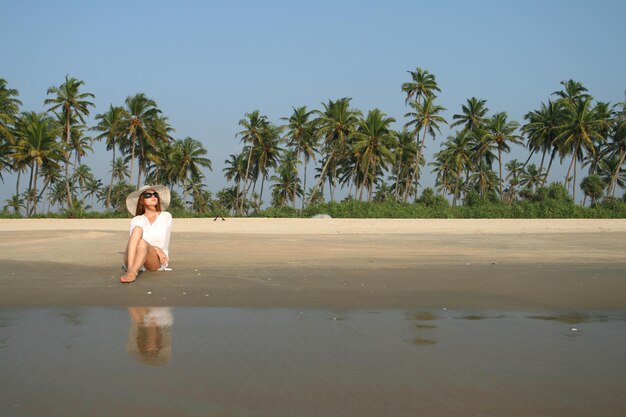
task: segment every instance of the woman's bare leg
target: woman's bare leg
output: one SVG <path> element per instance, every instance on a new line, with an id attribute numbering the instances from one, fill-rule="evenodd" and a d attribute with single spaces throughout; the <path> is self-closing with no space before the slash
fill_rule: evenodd
<path id="1" fill-rule="evenodd" d="M 160 266 L 160 262 L 156 250 L 144 240 L 142 239 L 143 231 L 140 227 L 135 227 L 131 234 L 124 257 L 124 262 L 127 267 L 127 272 L 120 279 L 121 282 L 126 283 L 134 282 L 142 266 L 151 271 L 156 271 Z"/>

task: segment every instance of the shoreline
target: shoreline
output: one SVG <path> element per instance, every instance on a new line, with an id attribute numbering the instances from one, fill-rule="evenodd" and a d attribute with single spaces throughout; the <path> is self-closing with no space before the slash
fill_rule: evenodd
<path id="1" fill-rule="evenodd" d="M 332 218 L 328 219 L 276 218 L 228 218 L 224 221 L 219 219 L 215 221 L 211 218 L 174 218 L 174 231 L 180 232 L 274 234 L 332 234 L 336 233 L 353 234 L 407 234 L 424 233 L 447 234 L 465 234 L 482 233 L 487 234 L 530 233 L 555 233 L 626 232 L 626 219 L 354 219 Z M 129 219 L 0 219 L 0 231 L 67 230 L 91 230 L 122 231 L 127 230 L 130 220 Z"/>

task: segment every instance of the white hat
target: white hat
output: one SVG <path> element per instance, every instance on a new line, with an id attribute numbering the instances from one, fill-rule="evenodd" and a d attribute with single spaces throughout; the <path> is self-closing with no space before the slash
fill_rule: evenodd
<path id="1" fill-rule="evenodd" d="M 126 201 L 126 206 L 131 215 L 136 216 L 136 211 L 137 205 L 140 195 L 147 190 L 152 189 L 158 193 L 161 207 L 161 210 L 165 210 L 169 207 L 170 201 L 170 190 L 166 186 L 160 185 L 146 185 L 135 191 L 127 196 Z"/>

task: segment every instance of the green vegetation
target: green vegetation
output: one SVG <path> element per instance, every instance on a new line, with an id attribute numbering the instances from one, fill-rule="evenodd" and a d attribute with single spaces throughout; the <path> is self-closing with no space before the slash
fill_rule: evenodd
<path id="1" fill-rule="evenodd" d="M 161 183 L 173 189 L 171 210 L 176 217 L 228 215 L 282 217 L 308 217 L 319 213 L 336 217 L 369 218 L 625 218 L 626 202 L 615 195 L 626 187 L 626 101 L 612 104 L 594 100 L 580 81 L 566 80 L 538 109 L 527 112 L 522 123 L 510 119 L 505 111 L 490 112 L 486 100 L 472 96 L 449 121 L 442 114 L 447 110 L 437 103 L 440 90 L 434 75 L 418 67 L 400 87 L 408 109 L 401 131 L 392 129 L 396 119 L 375 108 L 365 112 L 351 107 L 351 98 L 346 97 L 321 103 L 321 108 L 293 107 L 292 115 L 281 118 L 284 124 L 275 125 L 257 109 L 247 114 L 239 121 L 241 152 L 230 155 L 222 174 L 232 184 L 212 194 L 203 183 L 213 164 L 201 142 L 193 138 L 175 139 L 173 128 L 154 100 L 141 93 L 129 96 L 121 106 L 110 105 L 106 111 L 95 115 L 91 128 L 85 121 L 95 106 L 91 101 L 96 95 L 84 91 L 85 83 L 67 75 L 61 85 L 48 88 L 45 113 L 21 111 L 18 91 L 0 78 L 0 179 L 6 171 L 16 174 L 15 194 L 5 200 L 1 217 L 125 217 L 125 195 L 143 183 Z M 111 154 L 109 179 L 95 179 L 90 167 L 81 162 L 97 140 L 104 141 Z M 562 183 L 547 180 L 556 158 L 568 167 Z M 528 158 L 523 162 L 504 159 L 514 146 L 527 148 Z M 430 168 L 437 178 L 433 188 L 420 189 L 423 171 Z M 428 136 L 441 146 L 431 162 L 424 159 Z M 448 123 L 457 130 L 445 139 L 439 138 L 441 128 Z M 315 178 L 307 178 L 307 167 L 314 164 Z M 575 203 L 578 186 L 584 197 L 581 205 Z M 336 198 L 338 188 L 349 196 L 341 201 Z M 106 209 L 102 214 L 93 211 L 97 202 Z M 587 170 L 582 181 L 577 181 L 582 166 Z M 530 162 L 533 157 L 540 159 L 539 164 Z"/>

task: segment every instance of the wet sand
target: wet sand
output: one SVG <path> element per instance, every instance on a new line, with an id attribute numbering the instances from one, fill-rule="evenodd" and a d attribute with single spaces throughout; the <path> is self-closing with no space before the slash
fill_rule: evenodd
<path id="1" fill-rule="evenodd" d="M 130 306 L 134 305 L 329 308 L 403 308 L 538 309 L 605 309 L 626 308 L 626 220 L 355 220 L 333 219 L 230 219 L 214 222 L 210 219 L 175 219 L 170 249 L 172 272 L 143 273 L 135 284 L 119 285 L 121 254 L 127 238 L 128 220 L 37 220 L 0 220 L 0 307 L 57 306 Z"/>

